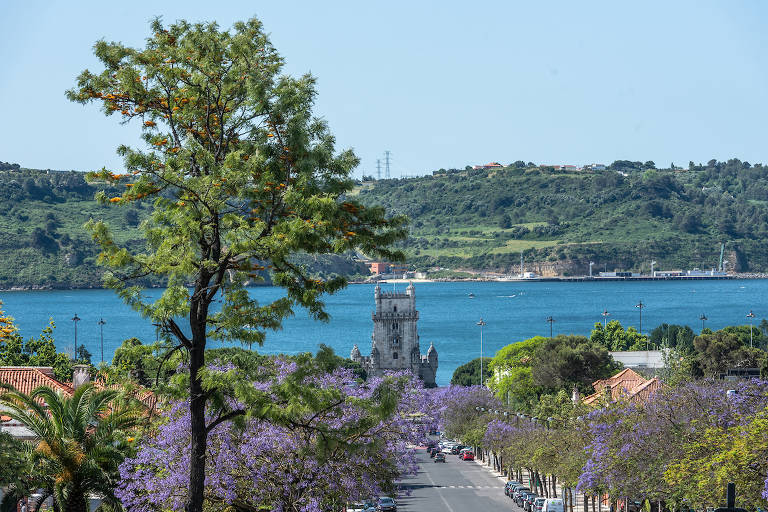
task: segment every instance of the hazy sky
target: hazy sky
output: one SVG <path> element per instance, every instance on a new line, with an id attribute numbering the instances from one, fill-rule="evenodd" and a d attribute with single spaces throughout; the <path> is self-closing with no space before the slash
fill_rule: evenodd
<path id="1" fill-rule="evenodd" d="M 312 72 L 318 79 L 316 114 L 328 120 L 340 148 L 352 147 L 363 160 L 355 175 L 375 174 L 376 159 L 391 150 L 393 177 L 495 160 L 504 163 L 520 159 L 540 163 L 609 163 L 616 159 L 651 160 L 663 166 L 735 157 L 755 163 L 768 161 L 765 141 L 768 118 L 768 2 L 724 1 L 565 2 L 344 1 L 143 1 L 115 2 L 0 0 L 0 160 L 37 168 L 89 170 L 122 166 L 114 150 L 120 143 L 139 144 L 137 125 L 120 126 L 117 116 L 104 117 L 95 104 L 86 107 L 68 102 L 63 95 L 82 69 L 101 70 L 92 54 L 92 43 L 101 38 L 141 46 L 149 33 L 148 20 L 159 14 L 166 20 L 215 21 L 227 29 L 236 20 L 259 16 L 286 62 L 286 73 Z"/>

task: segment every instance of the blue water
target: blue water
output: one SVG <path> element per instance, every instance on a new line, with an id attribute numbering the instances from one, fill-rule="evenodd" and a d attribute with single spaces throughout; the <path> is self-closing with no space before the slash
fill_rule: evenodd
<path id="1" fill-rule="evenodd" d="M 422 354 L 432 341 L 439 353 L 438 385 L 447 385 L 456 367 L 480 355 L 480 332 L 476 322 L 482 317 L 486 322 L 483 338 L 483 355 L 490 356 L 507 344 L 537 335 L 549 335 L 548 315 L 554 317 L 554 333 L 589 335 L 594 323 L 602 320 L 601 311 L 608 309 L 611 320 L 619 320 L 623 325 L 639 327 L 639 310 L 634 306 L 641 300 L 646 306 L 642 312 L 642 328 L 646 333 L 663 322 L 690 325 L 697 333 L 701 327 L 700 315 L 707 314 L 706 327 L 717 329 L 728 325 L 747 324 L 746 314 L 753 309 L 756 323 L 768 315 L 768 280 L 735 280 L 731 281 L 603 282 L 522 282 L 416 283 L 416 306 L 420 313 L 419 330 Z M 153 341 L 156 335 L 154 327 L 125 305 L 110 290 L 73 290 L 69 291 L 40 291 L 0 292 L 6 313 L 13 316 L 25 336 L 37 335 L 52 317 L 56 323 L 55 337 L 60 350 L 71 352 L 74 344 L 74 313 L 82 319 L 78 324 L 78 344 L 85 344 L 96 362 L 101 361 L 99 319 L 104 318 L 104 358 L 110 360 L 114 351 L 124 339 L 134 336 L 145 342 Z M 321 342 L 333 347 L 338 354 L 346 356 L 356 342 L 365 356 L 370 352 L 374 285 L 352 285 L 326 300 L 331 319 L 328 323 L 314 322 L 302 309 L 285 321 L 283 330 L 268 333 L 265 344 L 258 350 L 264 353 L 295 353 L 315 350 Z M 251 289 L 251 294 L 263 302 L 281 296 L 278 288 L 261 287 Z M 148 295 L 159 296 L 160 290 L 149 290 Z M 384 284 L 385 291 L 394 287 Z M 396 285 L 403 292 L 405 285 Z"/>

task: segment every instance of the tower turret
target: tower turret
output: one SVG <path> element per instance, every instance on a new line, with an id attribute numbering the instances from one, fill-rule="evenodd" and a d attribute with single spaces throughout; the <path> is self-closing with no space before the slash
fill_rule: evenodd
<path id="1" fill-rule="evenodd" d="M 361 360 L 361 354 L 357 345 L 355 343 L 352 350 L 350 355 L 350 359 L 356 362 L 360 362 Z"/>
<path id="2" fill-rule="evenodd" d="M 430 346 L 427 352 L 427 358 L 430 365 L 431 366 L 436 368 L 438 364 L 438 355 L 437 351 L 433 345 L 434 344 L 430 343 Z"/>

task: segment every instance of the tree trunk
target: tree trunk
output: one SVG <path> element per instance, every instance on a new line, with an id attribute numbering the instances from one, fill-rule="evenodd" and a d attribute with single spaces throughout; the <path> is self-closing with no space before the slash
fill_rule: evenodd
<path id="1" fill-rule="evenodd" d="M 88 512 L 88 504 L 86 496 L 84 492 L 78 488 L 73 488 L 68 494 L 66 501 L 62 505 L 63 512 Z"/>
<path id="2" fill-rule="evenodd" d="M 205 364 L 207 305 L 201 303 L 193 297 L 190 314 L 190 321 L 192 332 L 192 341 L 189 349 L 190 395 L 190 425 L 191 435 L 189 481 L 189 490 L 185 506 L 185 512 L 203 512 L 204 488 L 205 472 L 206 468 L 207 434 L 205 414 L 207 397 L 203 389 L 199 373 Z M 205 296 L 204 291 L 199 294 Z"/>
<path id="3" fill-rule="evenodd" d="M 557 498 L 557 483 L 556 476 L 552 474 L 551 478 L 552 490 L 552 496 L 553 498 Z"/>
<path id="4" fill-rule="evenodd" d="M 583 496 L 583 512 L 588 512 L 589 508 L 588 503 L 589 505 L 588 497 L 585 492 L 585 494 Z"/>

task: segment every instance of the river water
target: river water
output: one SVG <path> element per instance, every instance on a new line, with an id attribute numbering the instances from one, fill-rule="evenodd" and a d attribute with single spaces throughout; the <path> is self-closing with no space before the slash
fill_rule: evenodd
<path id="1" fill-rule="evenodd" d="M 483 355 L 491 356 L 504 345 L 538 335 L 549 336 L 550 326 L 546 319 L 552 315 L 554 333 L 589 335 L 594 323 L 603 320 L 602 312 L 607 309 L 610 319 L 639 328 L 641 310 L 635 306 L 642 300 L 642 330 L 646 333 L 663 322 L 690 325 L 697 333 L 701 328 L 700 315 L 707 315 L 706 327 L 717 329 L 728 325 L 747 324 L 746 313 L 754 310 L 756 326 L 768 313 L 768 280 L 716 280 L 711 281 L 571 282 L 466 282 L 416 283 L 416 307 L 420 311 L 419 330 L 422 353 L 426 353 L 429 343 L 433 342 L 439 354 L 438 385 L 447 385 L 456 367 L 480 355 L 480 329 L 476 324 L 481 317 L 487 323 L 483 332 Z M 155 327 L 128 307 L 110 290 L 67 290 L 0 292 L 5 312 L 14 318 L 24 336 L 37 335 L 51 317 L 56 323 L 55 337 L 60 350 L 71 352 L 74 344 L 74 314 L 82 319 L 77 324 L 78 344 L 85 344 L 96 362 L 101 360 L 99 320 L 103 318 L 104 356 L 108 361 L 124 339 L 135 336 L 147 343 L 156 338 Z M 348 356 L 353 344 L 358 344 L 363 355 L 369 354 L 372 328 L 371 312 L 374 308 L 374 285 L 351 285 L 325 301 L 332 320 L 326 323 L 313 321 L 303 310 L 297 310 L 295 316 L 286 320 L 281 331 L 269 332 L 260 352 L 292 354 L 316 350 L 321 342 L 333 347 L 338 354 Z M 250 289 L 250 293 L 261 301 L 273 300 L 282 295 L 279 288 L 260 287 Z M 384 284 L 382 289 L 404 291 L 405 285 Z M 147 295 L 158 297 L 160 290 L 148 290 Z"/>

